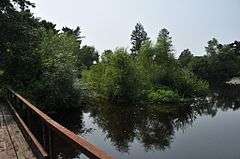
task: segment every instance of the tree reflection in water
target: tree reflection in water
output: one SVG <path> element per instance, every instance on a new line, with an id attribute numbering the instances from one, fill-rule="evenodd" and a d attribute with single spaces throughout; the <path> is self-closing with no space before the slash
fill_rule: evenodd
<path id="1" fill-rule="evenodd" d="M 106 137 L 114 146 L 118 151 L 127 153 L 130 149 L 131 144 L 136 141 L 142 144 L 146 151 L 163 151 L 169 148 L 174 139 L 175 132 L 179 130 L 184 130 L 191 125 L 198 116 L 207 115 L 213 117 L 217 114 L 218 110 L 226 111 L 229 110 L 236 110 L 240 108 L 239 94 L 234 94 L 226 89 L 220 93 L 216 93 L 209 97 L 202 99 L 196 99 L 191 103 L 175 106 L 161 106 L 157 105 L 145 106 L 113 105 L 105 102 L 96 102 L 101 104 L 93 106 L 87 106 L 87 110 L 84 111 L 89 113 L 91 117 L 97 125 L 102 130 Z M 90 133 L 91 130 L 85 128 L 82 116 L 82 112 L 76 112 L 72 114 L 63 115 L 58 121 L 75 132 L 82 135 Z"/>
<path id="2" fill-rule="evenodd" d="M 184 130 L 193 123 L 195 119 L 199 116 L 205 115 L 209 115 L 213 117 L 217 114 L 218 110 L 226 111 L 230 109 L 235 110 L 239 109 L 240 105 L 239 95 L 232 93 L 226 89 L 220 93 L 216 93 L 210 97 L 202 99 L 195 99 L 191 104 L 187 104 L 175 106 L 141 106 L 117 105 L 113 105 L 106 103 L 102 103 L 101 105 L 90 107 L 88 111 L 90 112 L 91 116 L 98 125 L 104 132 L 106 136 L 113 144 L 118 151 L 123 152 L 128 152 L 130 148 L 129 145 L 135 141 L 133 140 L 138 140 L 144 147 L 146 151 L 153 150 L 159 150 L 163 151 L 169 148 L 172 141 L 174 137 L 175 131 L 179 130 Z"/>
<path id="3" fill-rule="evenodd" d="M 124 152 L 128 152 L 130 143 L 131 143 L 136 139 L 140 141 L 144 146 L 146 150 L 150 150 L 155 149 L 164 150 L 169 147 L 172 141 L 175 129 L 184 128 L 188 124 L 192 124 L 194 117 L 193 109 L 189 106 L 181 106 L 175 107 L 171 106 L 149 106 L 141 107 L 121 105 L 114 105 L 104 104 L 90 109 L 91 115 L 94 119 L 98 126 L 102 128 L 107 137 L 114 145 L 119 151 Z"/>

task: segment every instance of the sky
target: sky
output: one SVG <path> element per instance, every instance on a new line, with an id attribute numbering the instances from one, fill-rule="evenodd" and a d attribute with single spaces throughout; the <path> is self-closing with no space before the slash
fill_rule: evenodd
<path id="1" fill-rule="evenodd" d="M 57 29 L 66 26 L 73 28 L 80 26 L 83 36 L 85 36 L 83 43 L 94 47 L 100 52 L 101 52 L 107 49 L 113 49 L 120 47 L 131 48 L 130 36 L 133 29 L 137 22 L 142 23 L 146 31 L 153 42 L 156 41 L 157 36 L 160 29 L 164 28 L 168 29 L 172 38 L 176 56 L 178 56 L 182 50 L 188 48 L 196 55 L 203 55 L 205 51 L 204 47 L 206 46 L 208 41 L 214 37 L 218 39 L 220 43 L 229 43 L 235 40 L 240 40 L 240 22 L 239 18 L 240 14 L 240 0 L 30 0 L 36 4 L 36 8 L 32 10 L 35 16 L 39 17 L 57 24 Z"/>

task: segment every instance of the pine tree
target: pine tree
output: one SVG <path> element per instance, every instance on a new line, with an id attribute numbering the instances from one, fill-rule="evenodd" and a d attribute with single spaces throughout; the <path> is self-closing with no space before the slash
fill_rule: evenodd
<path id="1" fill-rule="evenodd" d="M 163 28 L 164 29 L 161 29 L 158 35 L 156 46 L 157 51 L 156 54 L 156 61 L 160 62 L 159 63 L 168 61 L 172 59 L 174 59 L 173 51 L 172 46 L 173 46 L 172 43 L 172 39 L 169 35 L 169 31 L 167 29 Z"/>
<path id="2" fill-rule="evenodd" d="M 144 41 L 148 40 L 149 38 L 147 37 L 147 33 L 146 33 L 142 24 L 141 23 L 137 23 L 134 30 L 132 31 L 131 38 L 131 42 L 132 46 L 131 51 L 134 56 L 137 55 L 137 54 L 141 47 Z"/>

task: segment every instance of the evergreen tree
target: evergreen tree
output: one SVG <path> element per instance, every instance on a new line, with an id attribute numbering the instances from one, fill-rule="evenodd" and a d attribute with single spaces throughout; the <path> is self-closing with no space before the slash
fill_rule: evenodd
<path id="1" fill-rule="evenodd" d="M 142 24 L 141 23 L 137 23 L 134 30 L 132 31 L 131 38 L 131 42 L 132 46 L 131 51 L 134 56 L 137 55 L 137 54 L 141 47 L 144 41 L 148 40 L 149 38 L 147 37 L 147 33 L 146 33 Z"/>
<path id="2" fill-rule="evenodd" d="M 68 34 L 71 35 L 75 36 L 77 40 L 79 43 L 80 45 L 83 37 L 84 39 L 84 36 L 81 36 L 81 31 L 79 26 L 75 29 L 71 29 L 67 27 L 63 27 L 62 30 L 63 32 Z"/>
<path id="3" fill-rule="evenodd" d="M 156 60 L 158 63 L 165 62 L 170 62 L 168 61 L 174 58 L 172 46 L 172 39 L 169 35 L 169 31 L 167 29 L 163 28 L 164 29 L 161 29 L 158 35 L 156 46 L 157 51 L 156 54 Z"/>
<path id="4" fill-rule="evenodd" d="M 172 50 L 172 39 L 169 35 L 169 31 L 167 29 L 163 28 L 164 29 L 161 29 L 158 35 L 157 42 L 164 53 L 170 53 Z"/>

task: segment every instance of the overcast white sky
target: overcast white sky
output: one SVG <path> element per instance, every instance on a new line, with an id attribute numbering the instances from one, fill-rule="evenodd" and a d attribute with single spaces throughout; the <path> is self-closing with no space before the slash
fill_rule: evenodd
<path id="1" fill-rule="evenodd" d="M 196 55 L 202 55 L 204 52 L 204 46 L 206 46 L 207 41 L 214 37 L 215 37 L 222 43 L 228 43 L 236 40 L 240 40 L 240 22 L 239 18 L 240 14 L 240 0 L 30 0 L 36 4 L 36 8 L 32 10 L 37 16 L 57 24 L 58 28 L 65 26 L 75 28 L 77 25 L 81 27 L 83 35 L 87 37 L 84 40 L 84 44 L 95 46 L 100 52 L 106 49 L 113 49 L 117 47 L 130 47 L 130 34 L 137 22 L 141 22 L 144 26 L 149 36 L 154 42 L 160 29 L 164 27 L 168 29 L 173 39 L 173 43 L 177 56 L 183 49 L 188 48 Z"/>

